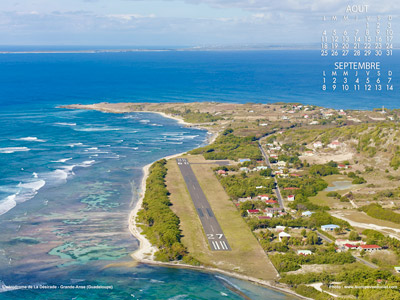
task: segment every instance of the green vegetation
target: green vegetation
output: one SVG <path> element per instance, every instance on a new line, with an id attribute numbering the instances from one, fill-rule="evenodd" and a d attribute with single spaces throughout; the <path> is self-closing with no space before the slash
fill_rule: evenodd
<path id="1" fill-rule="evenodd" d="M 329 283 L 335 280 L 335 276 L 329 273 L 328 273 L 322 272 L 324 273 L 317 273 L 295 274 L 282 274 L 281 280 L 280 281 L 287 284 L 291 285 L 302 284 L 309 284 L 317 282 Z"/>
<path id="2" fill-rule="evenodd" d="M 360 240 L 361 238 L 357 232 L 355 231 L 351 231 L 349 235 L 349 240 L 353 241 Z"/>
<path id="3" fill-rule="evenodd" d="M 220 176 L 218 177 L 222 185 L 230 197 L 234 199 L 245 197 L 252 197 L 257 196 L 261 194 L 271 194 L 274 186 L 274 182 L 273 179 L 267 179 L 258 173 L 252 174 L 249 177 L 240 175 L 224 176 Z M 262 186 L 264 188 L 255 188 Z"/>
<path id="4" fill-rule="evenodd" d="M 294 168 L 299 168 L 303 167 L 303 164 L 299 158 L 299 154 L 297 152 L 295 155 L 289 156 L 291 155 L 281 154 L 278 157 L 279 162 L 280 161 L 284 161 L 288 163 L 293 165 Z M 286 145 L 286 144 L 285 143 L 282 147 L 284 150 Z"/>
<path id="5" fill-rule="evenodd" d="M 362 177 L 358 176 L 353 172 L 349 172 L 347 175 L 348 177 L 353 179 L 352 184 L 361 184 L 366 183 L 366 180 Z"/>
<path id="6" fill-rule="evenodd" d="M 272 262 L 279 272 L 285 272 L 294 271 L 300 269 L 301 265 L 308 264 L 332 264 L 341 265 L 356 262 L 355 258 L 348 252 L 341 252 L 337 253 L 334 248 L 333 248 L 324 252 L 321 252 L 306 256 L 302 255 L 298 255 L 293 253 L 281 254 L 276 254 L 269 256 Z"/>
<path id="7" fill-rule="evenodd" d="M 272 176 L 272 169 L 268 168 L 268 169 L 261 170 L 260 173 L 261 176 L 270 177 Z"/>
<path id="8" fill-rule="evenodd" d="M 304 241 L 302 237 L 297 237 L 293 236 L 288 239 L 284 239 L 280 242 L 276 241 L 277 237 L 275 234 L 268 230 L 266 232 L 262 231 L 256 235 L 259 239 L 260 243 L 264 250 L 270 252 L 274 251 L 281 252 L 289 252 L 289 246 L 301 246 L 310 245 L 310 246 L 319 244 L 319 239 L 317 233 L 313 231 L 309 231 L 306 235 L 306 239 Z"/>
<path id="9" fill-rule="evenodd" d="M 370 216 L 379 219 L 393 222 L 399 224 L 400 224 L 400 214 L 394 212 L 388 209 L 383 208 L 383 207 L 378 204 L 374 203 L 371 204 L 366 206 L 361 207 L 361 211 L 362 210 Z"/>
<path id="10" fill-rule="evenodd" d="M 329 164 L 321 165 L 312 165 L 309 170 L 309 172 L 311 175 L 318 176 L 326 176 L 335 174 L 339 174 L 339 171 L 336 164 L 336 166 L 331 165 L 333 164 L 327 163 Z"/>
<path id="11" fill-rule="evenodd" d="M 332 298 L 333 297 L 325 293 L 319 291 L 312 287 L 304 285 L 299 285 L 294 288 L 295 292 L 303 296 L 314 299 L 319 300 L 331 300 Z"/>
<path id="12" fill-rule="evenodd" d="M 330 193 L 329 191 L 326 195 L 327 197 L 331 197 L 339 199 L 341 198 L 341 196 L 338 192 L 332 191 Z"/>
<path id="13" fill-rule="evenodd" d="M 279 179 L 278 182 L 280 188 L 284 190 L 281 192 L 285 195 L 289 193 L 283 189 L 289 187 L 293 187 L 300 188 L 297 190 L 291 190 L 290 192 L 291 194 L 300 195 L 307 197 L 315 196 L 318 192 L 323 190 L 328 187 L 328 183 L 323 180 L 323 179 L 316 177 L 303 176 L 303 177 L 292 178 L 288 179 Z"/>
<path id="14" fill-rule="evenodd" d="M 191 109 L 187 109 L 183 112 L 176 110 L 171 109 L 167 109 L 166 112 L 173 114 L 182 116 L 185 122 L 192 123 L 209 123 L 218 121 L 223 119 L 222 117 L 216 116 L 213 115 L 207 112 L 203 113 L 199 112 L 198 110 L 196 111 L 192 111 Z"/>
<path id="15" fill-rule="evenodd" d="M 279 179 L 278 183 L 280 188 L 282 192 L 282 196 L 286 197 L 289 193 L 295 195 L 295 200 L 287 205 L 292 209 L 305 210 L 329 210 L 329 207 L 325 206 L 321 206 L 313 203 L 307 198 L 318 194 L 318 192 L 323 190 L 329 185 L 323 179 L 313 176 L 304 176 L 299 178 Z M 283 189 L 286 187 L 296 187 L 300 189 L 294 190 L 287 191 Z"/>
<path id="16" fill-rule="evenodd" d="M 396 151 L 393 155 L 393 156 L 390 162 L 390 166 L 394 168 L 396 171 L 399 168 L 400 164 L 400 151 Z"/>
<path id="17" fill-rule="evenodd" d="M 390 271 L 375 270 L 365 267 L 359 266 L 345 269 L 335 274 L 325 272 L 319 273 L 293 274 L 283 274 L 280 281 L 293 287 L 296 292 L 304 296 L 310 297 L 314 299 L 332 299 L 332 297 L 326 294 L 319 292 L 313 288 L 305 285 L 317 282 L 328 284 L 332 282 L 341 282 L 338 287 L 345 286 L 377 286 L 381 280 L 383 286 L 398 286 L 400 282 L 399 277 L 392 275 Z M 355 288 L 353 289 L 339 288 L 332 291 L 336 294 L 339 293 L 344 296 L 356 297 L 356 299 L 364 300 L 377 299 L 388 299 L 393 300 L 399 298 L 399 291 L 396 289 L 388 289 L 384 288 L 380 289 L 361 289 Z"/>
<path id="18" fill-rule="evenodd" d="M 160 250 L 155 254 L 157 260 L 164 261 L 180 260 L 182 259 L 188 263 L 196 264 L 199 263 L 189 256 L 186 249 L 181 242 L 181 232 L 179 226 L 179 219 L 170 208 L 171 203 L 168 196 L 169 194 L 165 184 L 165 177 L 167 173 L 166 160 L 164 159 L 154 163 L 150 168 L 150 172 L 146 182 L 146 189 L 145 196 L 143 200 L 143 209 L 138 212 L 138 221 L 142 223 L 143 232 L 152 244 L 157 246 Z"/>
<path id="19" fill-rule="evenodd" d="M 268 219 L 264 219 L 260 220 L 255 218 L 252 218 L 247 221 L 250 227 L 253 231 L 257 229 L 272 228 L 277 226 L 298 227 L 304 227 L 312 229 L 328 224 L 335 224 L 340 226 L 343 228 L 351 228 L 348 222 L 345 221 L 332 216 L 328 213 L 324 211 L 318 211 L 313 214 L 307 218 L 300 218 L 294 219 L 289 216 L 277 218 Z"/>
<path id="20" fill-rule="evenodd" d="M 362 232 L 362 235 L 365 235 L 367 244 L 376 244 L 382 247 L 386 247 L 396 253 L 399 258 L 400 256 L 400 240 L 387 236 L 385 236 L 381 233 L 377 231 L 371 229 L 367 229 Z"/>
<path id="21" fill-rule="evenodd" d="M 204 158 L 210 160 L 229 159 L 233 160 L 237 160 L 241 158 L 248 158 L 252 160 L 262 160 L 262 155 L 258 146 L 257 140 L 254 136 L 240 137 L 233 134 L 233 129 L 226 129 L 215 141 L 213 144 L 190 151 L 191 154 L 203 154 Z"/>
<path id="22" fill-rule="evenodd" d="M 400 136 L 398 123 L 390 122 L 369 123 L 341 126 L 338 122 L 337 126 L 329 128 L 317 128 L 313 129 L 307 128 L 297 128 L 293 130 L 289 130 L 285 132 L 280 136 L 274 135 L 274 139 L 271 136 L 271 140 L 278 139 L 283 142 L 288 141 L 291 143 L 298 145 L 308 144 L 316 141 L 320 141 L 325 145 L 334 140 L 347 141 L 354 140 L 358 142 L 354 145 L 354 150 L 368 157 L 376 156 L 379 152 L 383 153 L 384 152 L 391 157 L 390 166 L 397 170 L 400 166 L 400 147 L 392 142 L 392 138 L 395 142 Z M 299 151 L 304 151 L 307 149 L 303 146 L 299 146 Z"/>

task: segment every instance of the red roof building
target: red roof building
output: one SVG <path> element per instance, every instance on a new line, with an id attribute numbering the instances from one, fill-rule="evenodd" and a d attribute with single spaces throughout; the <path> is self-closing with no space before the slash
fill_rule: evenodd
<path id="1" fill-rule="evenodd" d="M 301 188 L 295 187 L 285 187 L 284 190 L 297 190 Z"/>
<path id="2" fill-rule="evenodd" d="M 217 173 L 221 175 L 225 175 L 226 173 L 226 171 L 224 170 L 218 170 Z"/>
<path id="3" fill-rule="evenodd" d="M 295 196 L 293 195 L 288 195 L 287 200 L 290 201 L 294 201 L 295 200 Z"/>
<path id="4" fill-rule="evenodd" d="M 260 210 L 258 209 L 250 209 L 252 210 L 248 210 L 246 211 L 250 214 L 255 214 L 260 213 Z"/>
<path id="5" fill-rule="evenodd" d="M 375 251 L 377 250 L 381 250 L 381 247 L 377 245 L 361 245 L 357 248 L 360 250 L 365 250 L 369 252 Z"/>
<path id="6" fill-rule="evenodd" d="M 275 200 L 271 199 L 264 201 L 268 204 L 274 204 L 279 203 Z"/>
<path id="7" fill-rule="evenodd" d="M 340 164 L 338 166 L 339 169 L 346 169 L 350 167 L 348 165 Z"/>
<path id="8" fill-rule="evenodd" d="M 343 245 L 346 250 L 354 250 L 358 248 L 359 246 L 351 244 L 345 244 Z"/>
<path id="9" fill-rule="evenodd" d="M 266 216 L 258 216 L 258 219 L 270 219 L 270 217 Z"/>

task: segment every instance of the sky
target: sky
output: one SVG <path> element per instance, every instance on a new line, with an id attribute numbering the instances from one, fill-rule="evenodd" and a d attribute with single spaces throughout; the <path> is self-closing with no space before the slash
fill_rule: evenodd
<path id="1" fill-rule="evenodd" d="M 319 44 L 324 25 L 322 16 L 344 15 L 348 4 L 368 4 L 370 16 L 393 14 L 394 29 L 398 27 L 397 17 L 400 10 L 400 1 L 390 0 L 367 0 L 363 1 L 341 0 L 2 0 L 0 4 L 0 45 L 72 45 L 179 46 L 270 45 L 286 45 Z M 361 18 L 366 15 L 361 13 Z"/>

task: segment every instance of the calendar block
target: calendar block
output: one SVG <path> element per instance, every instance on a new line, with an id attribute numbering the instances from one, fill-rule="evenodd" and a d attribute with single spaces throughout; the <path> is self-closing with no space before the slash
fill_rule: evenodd
<path id="1" fill-rule="evenodd" d="M 393 83 L 393 71 L 390 67 L 390 59 L 393 55 L 393 42 L 394 32 L 392 27 L 393 15 L 376 15 L 372 14 L 369 5 L 349 5 L 344 8 L 344 15 L 339 15 L 323 16 L 323 29 L 321 35 L 321 50 L 320 54 L 326 61 L 322 74 L 322 83 L 321 87 L 323 91 L 393 91 L 395 87 Z"/>

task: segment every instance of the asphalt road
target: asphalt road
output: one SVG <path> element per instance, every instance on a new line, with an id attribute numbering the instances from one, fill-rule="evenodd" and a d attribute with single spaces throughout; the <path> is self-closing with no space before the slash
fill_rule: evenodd
<path id="1" fill-rule="evenodd" d="M 378 266 L 374 264 L 369 262 L 362 258 L 354 255 L 355 254 L 352 254 L 355 259 L 360 262 L 372 268 L 376 269 L 380 268 Z"/>
<path id="2" fill-rule="evenodd" d="M 333 243 L 333 241 L 331 239 L 317 231 L 316 232 L 318 236 L 319 237 L 323 240 L 327 242 L 328 243 Z"/>
<path id="3" fill-rule="evenodd" d="M 275 190 L 275 194 L 276 194 L 279 205 L 281 209 L 284 209 L 284 205 L 283 201 L 278 184 L 276 175 L 275 177 L 274 175 L 275 186 L 276 186 Z M 272 169 L 270 164 L 268 155 L 266 153 L 262 147 L 260 142 L 259 141 L 259 145 L 260 151 L 261 151 L 264 158 L 268 167 Z"/>
<path id="4" fill-rule="evenodd" d="M 198 181 L 187 159 L 180 158 L 176 159 L 176 160 L 184 179 L 190 195 L 202 224 L 205 233 L 210 246 L 212 251 L 231 251 L 231 247 L 230 247 L 226 238 L 220 226 Z"/>
<path id="5" fill-rule="evenodd" d="M 376 269 L 380 268 L 378 266 L 372 263 L 371 263 L 364 259 L 353 254 L 351 255 L 358 261 L 372 268 Z M 329 243 L 333 243 L 333 241 L 331 239 L 317 231 L 316 230 L 317 235 L 323 240 L 324 240 Z"/>

